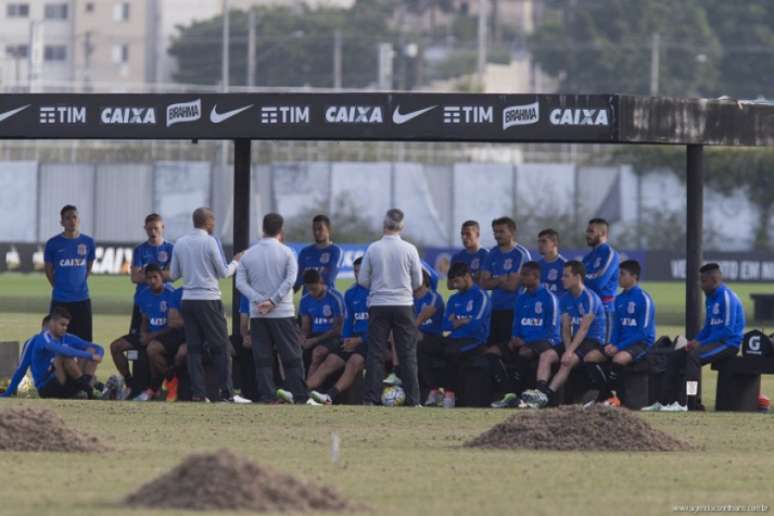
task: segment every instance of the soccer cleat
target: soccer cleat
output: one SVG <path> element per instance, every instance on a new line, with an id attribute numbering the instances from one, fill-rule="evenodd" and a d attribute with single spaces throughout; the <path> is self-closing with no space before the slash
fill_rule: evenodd
<path id="1" fill-rule="evenodd" d="M 137 401 L 148 401 L 152 400 L 155 395 L 154 391 L 150 389 L 147 389 L 141 393 L 132 400 Z"/>
<path id="2" fill-rule="evenodd" d="M 518 406 L 519 398 L 515 393 L 506 393 L 503 398 L 490 404 L 491 407 L 499 409 L 502 408 L 515 408 Z"/>
<path id="3" fill-rule="evenodd" d="M 111 375 L 108 379 L 105 385 L 105 388 L 102 393 L 102 400 L 116 400 L 120 390 L 123 386 L 123 381 L 116 375 Z"/>
<path id="4" fill-rule="evenodd" d="M 603 401 L 603 405 L 617 408 L 621 407 L 621 400 L 614 394 L 604 402 Z"/>
<path id="5" fill-rule="evenodd" d="M 526 402 L 529 408 L 536 409 L 541 409 L 546 407 L 549 403 L 549 399 L 547 395 L 539 390 L 535 390 L 535 394 L 533 396 L 531 400 Z"/>
<path id="6" fill-rule="evenodd" d="M 229 401 L 236 404 L 248 404 L 252 403 L 252 400 L 243 397 L 237 394 L 236 394 L 229 398 L 228 397 L 228 401 Z"/>
<path id="7" fill-rule="evenodd" d="M 537 394 L 541 392 L 536 389 L 530 389 L 523 391 L 519 399 L 527 405 L 536 401 Z"/>
<path id="8" fill-rule="evenodd" d="M 384 386 L 385 385 L 398 386 L 402 385 L 402 382 L 400 378 L 394 373 L 390 373 L 383 381 Z"/>
<path id="9" fill-rule="evenodd" d="M 294 403 L 294 399 L 293 394 L 289 391 L 282 389 L 278 388 L 275 393 L 278 400 L 285 403 L 292 404 Z"/>
<path id="10" fill-rule="evenodd" d="M 319 404 L 326 405 L 332 405 L 333 401 L 330 395 L 316 391 L 315 389 L 310 392 L 310 399 L 312 399 Z"/>
<path id="11" fill-rule="evenodd" d="M 682 405 L 678 402 L 674 402 L 674 403 L 662 407 L 661 411 L 668 412 L 686 412 L 688 411 L 688 407 L 686 405 Z"/>
<path id="12" fill-rule="evenodd" d="M 664 407 L 659 401 L 656 402 L 648 406 L 646 406 L 640 409 L 641 411 L 650 412 L 655 412 L 662 411 Z"/>
<path id="13" fill-rule="evenodd" d="M 316 401 L 312 398 L 308 398 L 305 404 L 311 406 L 323 406 L 323 404 Z"/>
<path id="14" fill-rule="evenodd" d="M 176 376 L 171 379 L 166 380 L 166 402 L 176 402 L 178 397 L 178 389 L 179 383 Z"/>
<path id="15" fill-rule="evenodd" d="M 443 406 L 444 396 L 443 392 L 439 389 L 432 389 L 428 395 L 427 399 L 424 404 L 424 406 L 429 407 L 434 407 Z"/>
<path id="16" fill-rule="evenodd" d="M 442 404 L 443 408 L 449 409 L 454 408 L 456 404 L 456 400 L 455 393 L 450 391 L 444 393 Z"/>

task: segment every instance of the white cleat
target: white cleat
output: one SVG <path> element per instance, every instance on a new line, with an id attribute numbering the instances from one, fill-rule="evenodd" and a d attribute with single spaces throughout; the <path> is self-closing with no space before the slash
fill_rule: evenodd
<path id="1" fill-rule="evenodd" d="M 252 400 L 243 397 L 237 394 L 234 395 L 228 400 L 236 404 L 248 404 L 252 403 Z"/>
<path id="2" fill-rule="evenodd" d="M 660 402 L 656 402 L 651 405 L 643 407 L 639 410 L 646 412 L 654 412 L 663 411 L 664 407 Z"/>
<path id="3" fill-rule="evenodd" d="M 679 402 L 674 402 L 674 403 L 662 407 L 661 411 L 668 412 L 687 412 L 688 410 L 687 406 L 679 404 Z"/>
<path id="4" fill-rule="evenodd" d="M 323 406 L 323 404 L 321 403 L 319 403 L 312 398 L 311 397 L 307 399 L 306 404 L 306 405 L 313 406 Z"/>
<path id="5" fill-rule="evenodd" d="M 319 404 L 324 405 L 332 405 L 333 401 L 329 394 L 321 393 L 313 389 L 310 393 L 310 398 Z"/>

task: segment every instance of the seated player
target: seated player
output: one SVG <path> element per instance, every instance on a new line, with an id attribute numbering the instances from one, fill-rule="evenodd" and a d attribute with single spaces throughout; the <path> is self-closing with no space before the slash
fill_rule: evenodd
<path id="1" fill-rule="evenodd" d="M 458 291 L 448 298 L 444 315 L 442 329 L 449 334 L 444 338 L 442 346 L 432 358 L 443 364 L 439 372 L 436 384 L 432 386 L 426 405 L 437 405 L 440 398 L 444 408 L 453 408 L 456 404 L 455 390 L 462 377 L 464 364 L 484 348 L 489 337 L 491 313 L 491 304 L 488 294 L 475 284 L 467 264 L 460 262 L 452 264 L 448 273 L 449 283 L 452 289 Z"/>
<path id="2" fill-rule="evenodd" d="M 525 380 L 530 361 L 538 360 L 537 378 L 547 378 L 550 374 L 551 359 L 539 360 L 542 355 L 549 352 L 557 358 L 561 341 L 559 333 L 559 309 L 557 299 L 550 291 L 547 285 L 541 283 L 541 265 L 537 262 L 531 261 L 524 264 L 521 271 L 521 284 L 526 290 L 516 298 L 512 336 L 509 346 L 518 356 L 520 377 L 522 384 Z M 491 404 L 492 408 L 505 408 L 518 407 L 520 400 L 516 393 L 507 393 L 502 399 Z"/>
<path id="3" fill-rule="evenodd" d="M 362 257 L 358 257 L 353 264 L 355 283 L 345 294 L 345 315 L 342 333 L 343 340 L 339 349 L 327 355 L 314 374 L 310 374 L 307 380 L 307 386 L 311 390 L 310 395 L 316 402 L 329 405 L 334 403 L 338 395 L 351 387 L 358 375 L 362 374 L 365 367 L 367 353 L 368 309 L 367 302 L 369 290 L 358 284 L 357 279 L 362 261 Z M 331 375 L 342 369 L 344 370 L 334 386 L 324 394 L 315 390 Z"/>
<path id="4" fill-rule="evenodd" d="M 95 372 L 104 355 L 104 349 L 96 344 L 85 341 L 74 335 L 66 333 L 71 317 L 68 310 L 58 307 L 52 312 L 44 330 L 29 340 L 18 366 L 6 391 L 0 395 L 5 398 L 14 395 L 27 370 L 31 368 L 34 384 L 41 398 L 76 398 L 82 391 L 90 399 L 94 398 L 93 385 Z"/>
<path id="5" fill-rule="evenodd" d="M 135 301 L 139 308 L 142 317 L 139 335 L 128 334 L 111 343 L 111 354 L 117 369 L 124 378 L 127 386 L 131 385 L 133 380 L 129 371 L 129 366 L 125 351 L 145 348 L 150 368 L 150 378 L 149 387 L 135 397 L 135 401 L 148 401 L 159 394 L 162 382 L 167 378 L 167 397 L 169 401 L 175 401 L 177 397 L 177 386 L 176 369 L 184 364 L 186 351 L 182 317 L 180 311 L 182 289 L 177 290 L 165 281 L 163 272 L 157 264 L 151 263 L 144 268 L 147 287 L 137 294 Z M 128 388 L 119 393 L 118 399 L 126 399 L 128 395 Z"/>
<path id="6" fill-rule="evenodd" d="M 561 332 L 564 349 L 560 359 L 559 352 L 554 348 L 540 355 L 536 388 L 522 393 L 521 398 L 524 404 L 532 408 L 544 408 L 554 399 L 556 392 L 566 381 L 572 369 L 581 363 L 588 364 L 604 363 L 607 359 L 603 351 L 606 326 L 604 308 L 598 296 L 592 291 L 584 286 L 585 268 L 580 261 L 572 260 L 565 264 L 562 278 L 564 287 L 568 291 L 558 300 L 561 314 Z M 551 367 L 555 362 L 560 362 L 559 371 L 549 380 Z"/>
<path id="7" fill-rule="evenodd" d="M 677 402 L 682 406 L 687 406 L 687 410 L 704 410 L 699 389 L 699 383 L 702 366 L 737 355 L 743 337 L 745 325 L 744 307 L 736 294 L 723 283 L 720 268 L 717 263 L 708 263 L 700 268 L 701 287 L 705 295 L 705 321 L 702 330 L 682 349 L 673 354 L 669 362 L 667 377 L 672 380 L 667 397 L 666 404 Z M 684 368 L 685 383 L 680 381 L 680 370 Z"/>
<path id="8" fill-rule="evenodd" d="M 655 340 L 655 308 L 651 296 L 638 285 L 641 271 L 640 263 L 635 260 L 627 260 L 620 263 L 619 284 L 623 290 L 615 297 L 611 339 L 604 349 L 605 354 L 611 359 L 610 371 L 608 375 L 608 383 L 612 391 L 612 395 L 606 404 L 613 406 L 620 406 L 621 402 L 616 393 L 620 394 L 623 368 L 644 358 Z"/>
<path id="9" fill-rule="evenodd" d="M 442 324 L 445 307 L 442 297 L 436 291 L 431 288 L 431 276 L 423 268 L 423 284 L 414 291 L 414 298 L 415 324 L 418 330 L 417 348 L 419 376 L 421 395 L 426 396 L 435 382 L 432 381 L 432 368 L 426 359 L 428 354 L 422 352 L 425 348 L 429 349 L 431 354 L 437 353 L 437 348 L 441 346 L 442 330 Z M 437 402 L 443 401 L 438 398 Z"/>
<path id="10" fill-rule="evenodd" d="M 345 308 L 343 296 L 333 288 L 326 285 L 320 272 L 315 269 L 308 269 L 303 276 L 303 283 L 306 293 L 301 299 L 299 309 L 301 321 L 300 343 L 304 352 L 305 367 L 308 372 L 307 379 L 313 374 L 328 354 L 339 348 L 341 331 L 345 312 Z"/>

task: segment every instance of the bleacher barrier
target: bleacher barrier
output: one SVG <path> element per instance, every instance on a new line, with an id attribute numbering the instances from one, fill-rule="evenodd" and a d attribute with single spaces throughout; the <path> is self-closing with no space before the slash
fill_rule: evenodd
<path id="1" fill-rule="evenodd" d="M 758 399 L 762 374 L 774 374 L 774 347 L 770 338 L 757 329 L 745 334 L 741 348 L 741 355 L 717 362 L 712 365 L 712 369 L 718 371 L 718 378 L 716 390 L 716 403 L 715 407 L 717 411 L 748 411 L 753 412 L 758 410 Z"/>

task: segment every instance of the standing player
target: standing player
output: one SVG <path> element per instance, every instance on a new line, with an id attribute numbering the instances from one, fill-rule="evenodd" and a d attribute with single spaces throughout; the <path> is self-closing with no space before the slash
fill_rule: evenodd
<path id="1" fill-rule="evenodd" d="M 609 224 L 604 218 L 594 218 L 589 221 L 586 231 L 586 242 L 592 249 L 588 254 L 584 256 L 582 261 L 586 270 L 585 285 L 596 293 L 602 301 L 606 315 L 605 342 L 609 341 L 611 334 L 611 323 L 614 310 L 614 300 L 618 287 L 619 265 L 620 259 L 619 254 L 608 244 Z"/>
<path id="2" fill-rule="evenodd" d="M 445 307 L 442 297 L 435 291 L 430 288 L 430 276 L 423 269 L 423 285 L 414 291 L 414 309 L 416 318 L 415 323 L 419 333 L 419 339 L 417 343 L 417 353 L 421 396 L 424 397 L 434 387 L 432 379 L 432 367 L 425 358 L 429 355 L 426 350 L 435 350 L 442 345 L 442 324 Z"/>
<path id="3" fill-rule="evenodd" d="M 93 398 L 93 389 L 92 384 L 97 366 L 102 360 L 104 352 L 101 346 L 84 340 L 67 332 L 70 319 L 70 315 L 64 308 L 58 307 L 51 312 L 46 328 L 28 341 L 19 364 L 6 391 L 0 397 L 9 397 L 16 393 L 19 384 L 30 367 L 34 383 L 40 398 L 74 398 L 81 392 L 85 392 L 89 399 Z"/>
<path id="4" fill-rule="evenodd" d="M 308 269 L 303 276 L 304 289 L 307 293 L 302 297 L 299 307 L 299 314 L 301 318 L 301 328 L 300 343 L 304 351 L 305 366 L 308 371 L 308 376 L 313 375 L 316 370 L 329 353 L 338 349 L 340 345 L 340 339 L 345 311 L 345 305 L 343 296 L 333 288 L 327 286 L 324 282 L 321 274 L 315 269 Z"/>
<path id="5" fill-rule="evenodd" d="M 705 321 L 703 327 L 693 340 L 688 341 L 685 347 L 672 355 L 666 377 L 673 380 L 669 394 L 671 401 L 680 403 L 687 398 L 687 410 L 703 410 L 699 383 L 702 366 L 711 363 L 735 356 L 738 352 L 744 334 L 745 322 L 744 307 L 736 294 L 723 283 L 720 268 L 717 263 L 708 263 L 700 268 L 701 287 L 705 295 Z M 685 384 L 679 381 L 681 367 L 685 372 Z"/>
<path id="6" fill-rule="evenodd" d="M 558 297 L 564 294 L 565 290 L 562 284 L 562 277 L 564 266 L 567 260 L 559 252 L 559 235 L 556 230 L 550 228 L 539 231 L 538 238 L 538 247 L 541 257 L 537 262 L 540 267 L 540 279 L 542 284 L 546 286 L 551 293 Z"/>
<path id="7" fill-rule="evenodd" d="M 368 290 L 357 283 L 362 257 L 358 257 L 353 263 L 355 283 L 344 295 L 346 313 L 342 333 L 343 341 L 338 350 L 328 355 L 318 369 L 307 380 L 307 387 L 311 389 L 310 396 L 319 403 L 327 405 L 332 405 L 340 393 L 344 392 L 351 387 L 358 375 L 362 374 L 367 356 L 368 326 L 368 309 L 367 304 Z M 324 394 L 316 390 L 329 376 L 344 368 L 343 372 L 333 387 Z"/>
<path id="8" fill-rule="evenodd" d="M 79 232 L 80 219 L 77 208 L 72 205 L 66 205 L 60 211 L 63 233 L 51 238 L 46 244 L 44 254 L 46 277 L 53 288 L 50 309 L 52 313 L 56 307 L 64 308 L 71 315 L 68 326 L 71 333 L 88 342 L 92 341 L 92 311 L 87 280 L 95 258 L 95 244 L 93 238 Z"/>
<path id="9" fill-rule="evenodd" d="M 452 256 L 451 260 L 451 264 L 458 263 L 465 263 L 468 267 L 475 282 L 479 282 L 482 268 L 488 255 L 488 251 L 480 246 L 480 227 L 478 222 L 474 220 L 467 220 L 462 225 L 460 232 L 463 249 Z"/>
<path id="10" fill-rule="evenodd" d="M 521 271 L 521 283 L 525 290 L 516 298 L 515 311 L 510 349 L 518 354 L 519 370 L 519 377 L 522 383 L 525 381 L 529 363 L 538 359 L 537 378 L 548 378 L 553 360 L 539 360 L 543 354 L 550 353 L 558 359 L 559 348 L 561 343 L 559 331 L 559 310 L 557 298 L 551 293 L 546 285 L 541 283 L 541 268 L 538 262 L 531 261 L 524 264 Z M 519 398 L 515 392 L 510 392 L 497 402 L 492 403 L 492 408 L 511 408 L 519 405 Z"/>
<path id="11" fill-rule="evenodd" d="M 497 389 L 501 396 L 515 389 L 511 376 L 503 362 L 503 356 L 507 359 L 513 358 L 508 345 L 511 335 L 514 313 L 514 305 L 520 285 L 520 271 L 523 264 L 531 260 L 529 251 L 515 241 L 517 227 L 514 220 L 507 216 L 493 220 L 492 225 L 497 246 L 491 249 L 483 266 L 479 283 L 482 288 L 491 290 L 492 312 L 491 328 L 486 353 Z"/>
<path id="12" fill-rule="evenodd" d="M 575 260 L 566 262 L 563 274 L 563 284 L 567 291 L 559 301 L 561 316 L 561 333 L 564 349 L 561 359 L 555 349 L 542 353 L 539 360 L 536 389 L 523 392 L 521 398 L 526 405 L 535 408 L 544 408 L 554 397 L 556 392 L 566 381 L 572 369 L 582 362 L 586 364 L 598 364 L 608 360 L 603 351 L 605 339 L 605 312 L 599 297 L 591 290 L 584 286 L 585 269 L 582 263 Z M 560 368 L 549 382 L 551 366 L 560 360 Z"/>
<path id="13" fill-rule="evenodd" d="M 621 402 L 617 394 L 621 393 L 621 378 L 624 367 L 644 358 L 655 340 L 655 307 L 650 295 L 639 286 L 639 281 L 641 270 L 640 264 L 635 260 L 625 260 L 620 265 L 619 284 L 623 291 L 615 297 L 612 329 L 612 336 L 604 351 L 611 361 L 611 366 L 608 378 L 610 388 L 613 392 L 607 404 L 613 406 L 620 406 Z"/>
<path id="14" fill-rule="evenodd" d="M 132 256 L 131 281 L 136 284 L 135 295 L 146 286 L 145 277 L 145 267 L 152 263 L 159 265 L 164 275 L 165 280 L 169 280 L 168 271 L 174 245 L 164 239 L 164 224 L 161 216 L 156 213 L 151 213 L 145 219 L 144 228 L 148 237 L 147 241 L 135 247 Z M 138 305 L 134 303 L 130 329 L 130 334 L 138 334 L 140 330 L 141 316 Z"/>
<path id="15" fill-rule="evenodd" d="M 315 243 L 303 248 L 298 255 L 298 276 L 294 285 L 294 291 L 298 291 L 301 287 L 306 270 L 313 269 L 318 271 L 322 277 L 324 284 L 331 288 L 335 288 L 341 254 L 341 249 L 331 241 L 331 223 L 329 217 L 321 214 L 314 217 L 312 226 Z"/>

